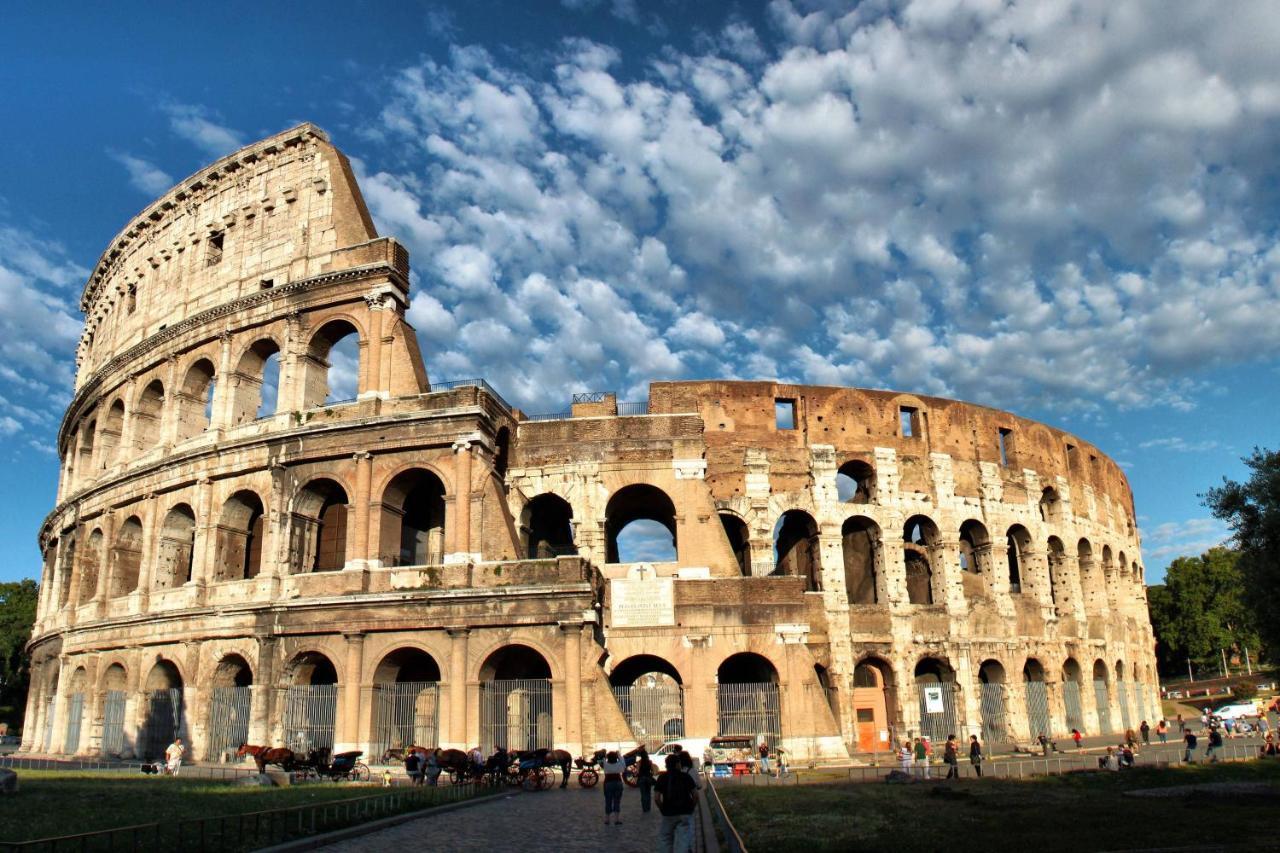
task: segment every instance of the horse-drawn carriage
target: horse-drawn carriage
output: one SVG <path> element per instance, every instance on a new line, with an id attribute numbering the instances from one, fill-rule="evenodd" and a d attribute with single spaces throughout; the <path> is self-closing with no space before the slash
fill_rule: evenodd
<path id="1" fill-rule="evenodd" d="M 579 757 L 574 760 L 574 764 L 579 770 L 578 781 L 580 786 L 584 788 L 594 787 L 598 783 L 600 775 L 599 767 L 607 753 L 605 749 L 597 749 L 590 758 Z M 628 787 L 636 787 L 638 783 L 638 775 L 634 766 L 638 759 L 641 748 L 638 747 L 622 755 L 625 767 L 622 775 L 623 781 Z"/>
<path id="2" fill-rule="evenodd" d="M 252 756 L 260 774 L 265 771 L 267 765 L 277 766 L 288 773 L 298 774 L 304 778 L 368 782 L 371 776 L 368 766 L 358 759 L 364 754 L 360 751 L 347 751 L 330 757 L 330 749 L 315 749 L 304 754 L 285 748 L 275 748 L 246 744 L 242 744 L 237 752 L 237 757 Z"/>

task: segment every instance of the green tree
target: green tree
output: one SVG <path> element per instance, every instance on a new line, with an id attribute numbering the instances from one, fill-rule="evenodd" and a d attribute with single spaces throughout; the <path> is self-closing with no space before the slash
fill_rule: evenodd
<path id="1" fill-rule="evenodd" d="M 25 649 L 35 619 L 38 599 L 38 586 L 34 580 L 26 579 L 20 581 L 0 583 L 0 718 L 17 724 L 25 708 L 29 677 L 29 659 Z"/>
<path id="2" fill-rule="evenodd" d="M 1240 568 L 1249 592 L 1247 598 L 1253 609 L 1257 627 L 1268 648 L 1280 650 L 1280 609 L 1274 605 L 1273 599 L 1280 590 L 1280 452 L 1255 448 L 1252 454 L 1243 460 L 1252 473 L 1247 482 L 1239 483 L 1224 478 L 1223 486 L 1212 489 L 1203 497 L 1214 515 L 1227 523 L 1234 533 L 1234 543 L 1240 551 Z"/>
<path id="3" fill-rule="evenodd" d="M 1183 671 L 1188 659 L 1202 665 L 1213 665 L 1218 659 L 1221 649 L 1238 652 L 1247 647 L 1256 655 L 1259 644 L 1252 610 L 1247 601 L 1246 588 L 1239 566 L 1239 555 L 1235 550 L 1220 547 L 1211 549 L 1199 557 L 1181 557 L 1169 564 L 1164 585 L 1152 586 L 1147 592 L 1153 627 L 1157 640 L 1157 654 L 1162 669 L 1171 674 Z"/>

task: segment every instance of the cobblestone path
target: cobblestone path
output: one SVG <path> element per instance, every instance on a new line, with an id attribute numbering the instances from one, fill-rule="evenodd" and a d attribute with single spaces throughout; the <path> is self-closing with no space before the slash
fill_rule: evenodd
<path id="1" fill-rule="evenodd" d="M 660 819 L 656 806 L 648 815 L 641 812 L 638 791 L 629 788 L 624 792 L 621 811 L 622 826 L 603 826 L 603 795 L 599 787 L 586 790 L 576 787 L 535 792 L 515 792 L 472 806 L 434 816 L 427 816 L 320 849 L 331 851 L 378 851 L 419 849 L 422 845 L 454 851 L 492 851 L 524 848 L 530 844 L 567 853 L 604 850 L 613 853 L 647 853 L 657 850 Z"/>

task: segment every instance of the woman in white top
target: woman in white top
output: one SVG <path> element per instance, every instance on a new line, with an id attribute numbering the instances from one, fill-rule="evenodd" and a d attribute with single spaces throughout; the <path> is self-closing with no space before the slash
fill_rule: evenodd
<path id="1" fill-rule="evenodd" d="M 612 822 L 615 826 L 620 824 L 620 807 L 622 795 L 624 789 L 623 776 L 626 766 L 617 751 L 609 751 L 606 756 L 601 766 L 604 777 L 603 789 L 605 800 L 605 824 L 611 824 L 610 815 L 614 816 Z"/>

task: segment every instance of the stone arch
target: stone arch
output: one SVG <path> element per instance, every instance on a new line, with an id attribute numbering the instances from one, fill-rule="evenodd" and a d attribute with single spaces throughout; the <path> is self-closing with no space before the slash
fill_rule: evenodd
<path id="1" fill-rule="evenodd" d="M 1106 580 L 1110 580 L 1114 570 L 1113 559 L 1113 552 L 1110 545 L 1104 545 L 1102 551 L 1102 562 L 1101 566 Z"/>
<path id="2" fill-rule="evenodd" d="M 516 642 L 503 645 L 492 651 L 484 658 L 479 670 L 481 731 L 482 747 L 487 751 L 504 745 L 510 750 L 525 750 L 553 746 L 554 724 L 551 690 L 552 671 L 549 658 L 531 645 Z"/>
<path id="3" fill-rule="evenodd" d="M 663 490 L 649 484 L 639 483 L 626 486 L 616 491 L 610 498 L 606 507 L 605 527 L 606 541 L 606 561 L 610 563 L 622 562 L 622 556 L 631 557 L 629 561 L 668 562 L 677 560 L 678 549 L 675 505 Z M 626 529 L 639 522 L 635 531 L 647 537 L 656 536 L 649 551 L 635 545 L 628 539 L 623 541 L 623 548 L 618 547 Z M 659 525 L 671 535 L 669 545 L 657 529 Z"/>
<path id="4" fill-rule="evenodd" d="M 102 669 L 99 679 L 99 690 L 104 691 L 123 691 L 127 689 L 128 683 L 128 669 L 121 661 L 113 661 Z"/>
<path id="5" fill-rule="evenodd" d="M 909 603 L 930 605 L 935 603 L 934 583 L 940 567 L 934 564 L 940 542 L 940 533 L 936 524 L 925 515 L 914 515 L 907 520 L 903 529 L 903 548 L 906 577 L 906 589 Z"/>
<path id="6" fill-rule="evenodd" d="M 856 663 L 853 673 L 851 694 L 857 750 L 861 752 L 874 752 L 890 748 L 893 738 L 889 733 L 892 728 L 892 709 L 897 707 L 892 667 L 887 661 L 875 656 L 869 656 Z"/>
<path id="7" fill-rule="evenodd" d="M 845 520 L 841 529 L 843 562 L 847 599 L 850 604 L 875 604 L 880 602 L 879 577 L 881 529 L 873 520 L 864 516 L 854 516 Z"/>
<path id="8" fill-rule="evenodd" d="M 1065 547 L 1061 539 L 1055 535 L 1048 537 L 1046 552 L 1049 578 L 1050 601 L 1065 610 L 1071 606 L 1070 585 L 1065 576 L 1066 572 L 1066 558 Z"/>
<path id="9" fill-rule="evenodd" d="M 332 750 L 334 743 L 338 691 L 340 682 L 338 670 L 334 662 L 326 653 L 312 649 L 303 649 L 294 654 L 284 669 L 283 676 L 286 685 L 285 706 L 282 716 L 282 738 L 287 746 L 296 752 L 310 753 L 315 750 Z"/>
<path id="10" fill-rule="evenodd" d="M 126 413 L 125 402 L 117 397 L 109 406 L 100 426 L 98 440 L 100 448 L 101 469 L 110 468 L 121 460 L 121 454 L 123 449 L 121 445 Z"/>
<path id="11" fill-rule="evenodd" d="M 438 662 L 429 652 L 415 646 L 400 646 L 386 653 L 380 660 L 373 673 L 374 726 L 373 737 L 374 753 L 379 755 L 417 745 L 430 747 L 438 743 L 440 682 L 441 672 Z"/>
<path id="12" fill-rule="evenodd" d="M 1006 534 L 1006 551 L 1010 592 L 1014 594 L 1022 593 L 1027 565 L 1027 556 L 1030 552 L 1032 539 L 1026 528 L 1019 524 L 1010 526 Z"/>
<path id="13" fill-rule="evenodd" d="M 526 505 L 521 515 L 521 533 L 524 556 L 530 559 L 544 559 L 562 556 L 569 556 L 578 554 L 574 539 L 573 511 L 571 504 L 555 493 L 542 493 L 531 499 Z"/>
<path id="14" fill-rule="evenodd" d="M 384 654 L 374 669 L 373 683 L 437 682 L 441 680 L 441 669 L 434 656 L 428 651 L 415 646 L 402 645 Z"/>
<path id="15" fill-rule="evenodd" d="M 101 529 L 95 527 L 88 537 L 84 547 L 80 553 L 76 603 L 80 605 L 89 603 L 96 594 L 100 572 L 105 552 L 105 539 Z"/>
<path id="16" fill-rule="evenodd" d="M 117 532 L 115 542 L 112 549 L 111 570 L 108 582 L 107 597 L 113 599 L 127 595 L 138 589 L 141 560 L 141 553 L 144 531 L 140 518 L 136 515 L 131 515 L 121 525 Z"/>
<path id="17" fill-rule="evenodd" d="M 212 423 L 213 403 L 216 394 L 217 376 L 213 361 L 206 357 L 198 357 L 186 370 L 177 395 L 177 421 L 176 434 L 179 441 L 194 437 L 209 429 Z"/>
<path id="18" fill-rule="evenodd" d="M 312 479 L 299 489 L 294 499 L 291 519 L 290 570 L 295 573 L 331 571 L 343 569 L 346 562 L 349 515 L 348 492 L 334 477 L 325 476 Z"/>
<path id="19" fill-rule="evenodd" d="M 263 501 L 257 493 L 247 488 L 235 492 L 224 502 L 216 533 L 216 555 L 213 578 L 218 581 L 251 579 L 258 576 L 261 570 L 265 529 L 265 510 Z"/>
<path id="20" fill-rule="evenodd" d="M 243 655 L 237 652 L 229 652 L 219 659 L 210 681 L 212 688 L 248 687 L 254 683 L 252 666 Z"/>
<path id="21" fill-rule="evenodd" d="M 275 414 L 279 404 L 279 386 L 281 347 L 272 337 L 264 337 L 255 341 L 244 350 L 237 362 L 234 373 L 231 378 L 232 403 L 231 424 L 237 425 Z"/>
<path id="22" fill-rule="evenodd" d="M 1092 677 L 1096 712 L 1099 725 L 1098 734 L 1104 734 L 1114 731 L 1110 710 L 1110 674 L 1106 663 L 1101 659 L 1096 659 L 1093 665 Z"/>
<path id="23" fill-rule="evenodd" d="M 1060 524 L 1063 520 L 1063 504 L 1057 490 L 1052 487 L 1045 487 L 1042 491 L 1039 502 L 1039 512 L 1042 520 L 1045 524 L 1052 525 Z"/>
<path id="24" fill-rule="evenodd" d="M 760 742 L 776 745 L 782 737 L 780 688 L 778 670 L 771 660 L 760 654 L 752 652 L 740 652 L 726 657 L 717 668 L 717 699 L 718 735 L 750 735 Z"/>
<path id="25" fill-rule="evenodd" d="M 1042 734 L 1048 737 L 1054 734 L 1049 710 L 1047 680 L 1043 665 L 1035 657 L 1028 657 L 1024 664 L 1022 675 L 1029 737 L 1034 740 Z"/>
<path id="26" fill-rule="evenodd" d="M 717 683 L 779 683 L 779 673 L 773 662 L 763 655 L 752 652 L 739 652 L 724 658 L 717 669 Z"/>
<path id="27" fill-rule="evenodd" d="M 92 460 L 97 431 L 97 419 L 96 415 L 89 420 L 81 428 L 77 445 L 77 453 L 79 458 L 75 469 L 82 475 L 82 479 L 87 479 L 93 476 Z"/>
<path id="28" fill-rule="evenodd" d="M 806 591 L 821 591 L 821 564 L 818 526 L 812 515 L 802 510 L 792 509 L 783 513 L 774 527 L 775 575 L 802 577 L 806 579 Z"/>
<path id="29" fill-rule="evenodd" d="M 842 502 L 863 504 L 874 502 L 876 477 L 874 466 L 867 461 L 856 459 L 844 462 L 838 470 L 836 477 L 837 497 Z"/>
<path id="30" fill-rule="evenodd" d="M 88 685 L 88 674 L 85 666 L 81 665 L 76 667 L 68 681 L 65 702 L 65 728 L 62 753 L 73 755 L 81 751 L 82 735 L 84 730 L 86 697 L 85 692 Z"/>
<path id="31" fill-rule="evenodd" d="M 165 516 L 161 529 L 153 584 L 156 589 L 176 588 L 192 580 L 196 515 L 188 503 L 178 503 L 171 508 Z"/>
<path id="32" fill-rule="evenodd" d="M 205 756 L 206 760 L 228 760 L 235 750 L 248 741 L 252 701 L 253 670 L 247 659 L 239 652 L 228 652 L 219 659 L 211 678 L 208 698 L 207 737 Z"/>
<path id="33" fill-rule="evenodd" d="M 70 534 L 65 537 L 60 554 L 57 585 L 57 605 L 60 608 L 65 606 L 71 601 L 72 581 L 76 563 L 77 538 L 74 534 Z"/>
<path id="34" fill-rule="evenodd" d="M 1084 685 L 1083 672 L 1075 657 L 1069 657 L 1063 662 L 1062 675 L 1063 702 L 1066 715 L 1066 728 L 1085 732 L 1085 726 L 1083 709 Z"/>
<path id="35" fill-rule="evenodd" d="M 358 394 L 362 368 L 363 352 L 359 352 L 356 365 L 343 364 L 341 359 L 335 366 L 333 358 L 335 348 L 354 335 L 362 351 L 365 336 L 352 319 L 343 317 L 331 319 L 324 323 L 312 334 L 307 347 L 303 371 L 303 408 L 308 409 L 329 405 L 340 400 L 334 399 L 335 386 L 339 393 L 349 389 L 350 377 L 330 375 L 336 365 L 339 370 L 354 370 L 355 390 Z"/>
<path id="36" fill-rule="evenodd" d="M 145 760 L 156 760 L 162 758 L 166 748 L 177 737 L 186 737 L 185 679 L 176 662 L 160 656 L 149 671 L 143 683 L 144 698 L 141 723 L 138 730 L 138 753 Z"/>
<path id="37" fill-rule="evenodd" d="M 978 670 L 979 700 L 982 723 L 982 740 L 989 742 L 1000 742 L 1006 740 L 1010 733 L 1007 716 L 1006 693 L 1006 671 L 1001 662 L 993 658 L 984 660 Z"/>
<path id="38" fill-rule="evenodd" d="M 380 503 L 380 558 L 384 565 L 397 566 L 438 565 L 443 562 L 445 546 L 446 511 L 444 482 L 431 469 L 412 467 L 398 473 L 387 484 Z"/>
<path id="39" fill-rule="evenodd" d="M 151 449 L 161 442 L 162 436 L 163 413 L 166 399 L 164 385 L 160 379 L 153 379 L 144 387 L 139 395 L 130 417 L 134 450 L 140 453 Z"/>
<path id="40" fill-rule="evenodd" d="M 669 661 L 659 656 L 645 653 L 628 657 L 613 665 L 608 677 L 611 685 L 615 687 L 632 685 L 646 675 L 655 673 L 665 675 L 677 684 L 683 684 L 683 679 L 677 668 Z"/>
<path id="41" fill-rule="evenodd" d="M 636 740 L 652 749 L 671 739 L 684 737 L 683 681 L 676 667 L 663 658 L 648 654 L 630 656 L 614 665 L 608 677 L 614 697 Z"/>
<path id="42" fill-rule="evenodd" d="M 985 525 L 976 519 L 968 519 L 962 523 L 959 529 L 959 559 L 962 583 L 966 599 L 983 597 L 987 594 L 991 576 L 992 545 L 990 535 Z"/>
<path id="43" fill-rule="evenodd" d="M 721 525 L 741 575 L 745 577 L 752 575 L 749 528 L 745 520 L 735 513 L 721 510 L 718 514 Z"/>
<path id="44" fill-rule="evenodd" d="M 959 693 L 955 670 L 944 657 L 924 656 L 917 661 L 913 671 L 917 694 L 921 735 L 940 743 L 944 742 L 947 736 L 956 732 L 957 728 L 956 706 Z"/>
<path id="45" fill-rule="evenodd" d="M 489 653 L 480 666 L 479 677 L 481 681 L 498 681 L 520 679 L 549 679 L 553 677 L 549 660 L 540 650 L 524 643 L 517 642 L 503 645 Z"/>

